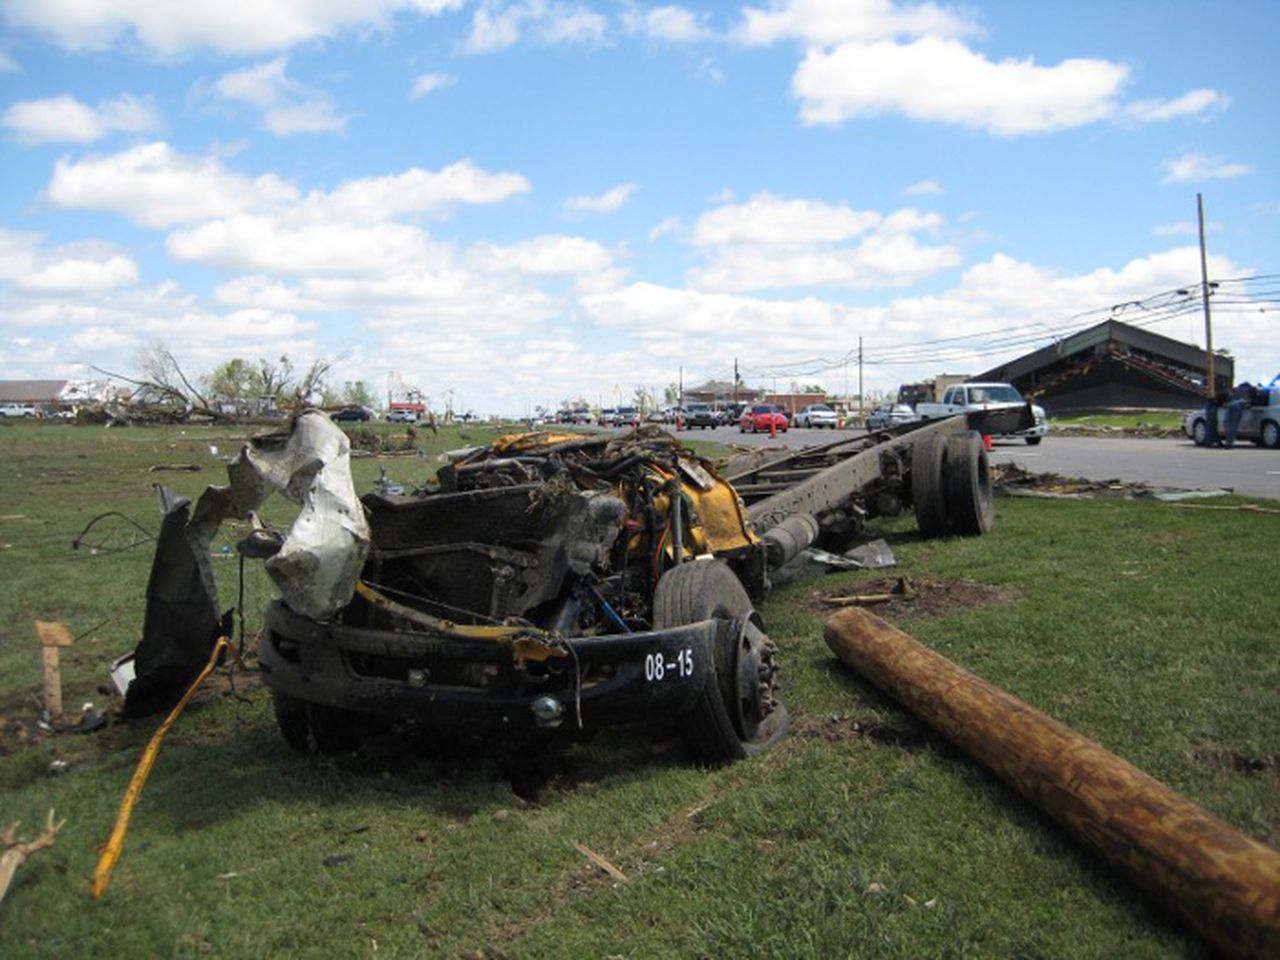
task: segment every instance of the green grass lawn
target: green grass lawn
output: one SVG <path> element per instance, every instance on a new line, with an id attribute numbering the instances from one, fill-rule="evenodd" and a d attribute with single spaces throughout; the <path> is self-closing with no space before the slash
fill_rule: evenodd
<path id="1" fill-rule="evenodd" d="M 1187 410 L 1180 411 L 1140 411 L 1134 412 L 1056 416 L 1051 417 L 1051 427 L 1060 427 L 1083 426 L 1124 428 L 1155 427 L 1172 429 L 1181 428 Z"/>
<path id="2" fill-rule="evenodd" d="M 15 724 L 34 716 L 40 681 L 33 619 L 63 619 L 80 639 L 64 656 L 66 704 L 108 706 L 106 664 L 138 641 L 152 545 L 90 556 L 70 543 L 91 516 L 114 508 L 153 530 L 159 521 L 151 485 L 157 478 L 191 498 L 226 474 L 208 447 L 233 453 L 246 431 L 229 427 L 126 429 L 20 424 L 0 427 L 0 739 L 0 821 L 22 820 L 29 835 L 52 805 L 67 822 L 55 845 L 22 868 L 0 910 L 0 956 L 757 957 L 1209 957 L 1208 950 L 1021 799 L 847 672 L 825 648 L 818 591 L 844 590 L 875 574 L 846 573 L 791 582 L 774 590 L 761 611 L 782 652 L 794 732 L 768 756 L 708 772 L 691 767 L 668 729 L 611 730 L 568 750 L 536 805 L 517 799 L 499 773 L 492 748 L 448 743 L 339 759 L 295 755 L 277 734 L 267 693 L 248 676 L 205 692 L 171 732 L 140 801 L 112 886 L 101 902 L 90 899 L 90 876 L 137 758 L 158 720 L 119 723 L 94 735 L 64 734 L 23 745 Z M 1001 500 L 995 532 L 980 539 L 920 541 L 908 519 L 877 526 L 924 595 L 958 581 L 990 588 L 979 607 L 888 608 L 888 618 L 933 648 L 1094 739 L 1247 833 L 1280 844 L 1280 660 L 1271 580 L 1280 515 L 1181 509 L 1157 502 Z M 450 428 L 418 435 L 423 457 L 355 460 L 358 490 L 365 491 L 381 469 L 404 483 L 425 480 L 442 450 L 491 439 L 488 427 Z M 250 632 L 270 591 L 264 574 L 250 566 L 247 587 Z M 620 883 L 590 864 L 573 844 L 586 845 L 627 874 Z M 235 602 L 235 560 L 220 565 L 223 607 Z M 199 463 L 200 473 L 148 473 L 154 463 Z"/>

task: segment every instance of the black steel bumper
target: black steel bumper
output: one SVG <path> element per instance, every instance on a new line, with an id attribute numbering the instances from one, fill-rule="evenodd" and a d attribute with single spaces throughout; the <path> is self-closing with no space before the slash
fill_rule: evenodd
<path id="1" fill-rule="evenodd" d="M 509 646 L 495 642 L 454 638 L 425 633 L 351 627 L 304 618 L 277 601 L 268 607 L 258 655 L 264 681 L 273 690 L 304 701 L 440 726 L 493 730 L 531 730 L 557 726 L 567 730 L 611 724 L 674 717 L 691 709 L 709 679 L 718 631 L 734 628 L 730 622 L 711 620 L 659 631 L 564 640 L 569 656 L 518 665 Z M 546 697 L 563 708 L 558 720 L 548 720 Z M 460 670 L 469 676 L 468 682 L 457 682 Z M 541 718 L 533 709 L 540 700 Z M 452 682 L 437 682 L 442 675 Z"/>

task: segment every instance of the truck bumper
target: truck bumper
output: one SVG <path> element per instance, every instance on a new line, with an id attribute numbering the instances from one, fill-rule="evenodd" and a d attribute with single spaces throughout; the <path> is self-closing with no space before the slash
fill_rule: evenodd
<path id="1" fill-rule="evenodd" d="M 534 662 L 518 662 L 510 646 L 490 641 L 465 640 L 425 633 L 342 626 L 300 616 L 277 601 L 269 605 L 258 658 L 264 681 L 272 690 L 303 701 L 432 725 L 485 731 L 588 727 L 673 717 L 690 710 L 712 675 L 711 666 L 719 632 L 734 628 L 731 621 L 710 620 L 659 631 L 564 640 L 565 656 Z"/>

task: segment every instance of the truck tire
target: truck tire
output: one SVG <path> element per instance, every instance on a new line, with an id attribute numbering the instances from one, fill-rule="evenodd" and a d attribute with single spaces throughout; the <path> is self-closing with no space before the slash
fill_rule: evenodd
<path id="1" fill-rule="evenodd" d="M 388 723 L 382 718 L 355 711 L 305 701 L 274 690 L 272 696 L 278 726 L 285 741 L 294 750 L 301 753 L 314 751 L 328 755 L 353 752 L 358 749 L 366 738 L 386 729 Z"/>
<path id="2" fill-rule="evenodd" d="M 1043 438 L 1040 436 L 1030 436 L 1025 438 L 1025 443 L 1030 446 L 1035 446 L 1040 444 Z"/>
<path id="3" fill-rule="evenodd" d="M 947 437 L 944 471 L 946 483 L 948 516 L 951 533 L 965 536 L 975 536 L 987 533 L 991 530 L 994 522 L 993 490 L 988 456 L 979 433 L 975 431 L 968 431 Z"/>
<path id="4" fill-rule="evenodd" d="M 307 706 L 305 702 L 277 691 L 272 690 L 273 705 L 278 727 L 286 743 L 297 752 L 305 753 L 309 751 L 308 735 L 309 727 L 307 716 Z"/>
<path id="5" fill-rule="evenodd" d="M 750 628 L 725 632 L 716 646 L 707 681 L 694 707 L 679 720 L 680 731 L 693 757 L 700 763 L 715 765 L 755 756 L 771 748 L 786 732 L 790 721 L 775 684 L 775 648 L 762 631 L 748 594 L 734 572 L 721 560 L 688 561 L 664 573 L 654 593 L 653 628 L 660 630 L 710 619 L 729 620 Z M 750 689 L 742 690 L 743 667 L 759 663 L 759 671 L 751 670 Z M 752 718 L 748 702 L 762 697 Z"/>
<path id="6" fill-rule="evenodd" d="M 933 538 L 944 536 L 948 531 L 949 524 L 944 473 L 946 446 L 944 437 L 931 433 L 919 438 L 912 446 L 912 496 L 917 524 L 922 537 Z"/>

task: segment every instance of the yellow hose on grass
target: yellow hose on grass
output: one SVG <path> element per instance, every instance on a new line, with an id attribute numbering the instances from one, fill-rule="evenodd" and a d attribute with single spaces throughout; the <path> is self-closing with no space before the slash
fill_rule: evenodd
<path id="1" fill-rule="evenodd" d="M 170 728 L 181 714 L 203 682 L 209 677 L 216 667 L 219 657 L 224 650 L 231 649 L 231 640 L 223 635 L 216 640 L 209 660 L 186 692 L 153 735 L 142 755 L 122 800 L 111 835 L 94 871 L 92 893 L 95 898 L 100 898 L 107 889 L 112 871 L 121 854 L 132 811 L 158 753 L 161 742 Z"/>

